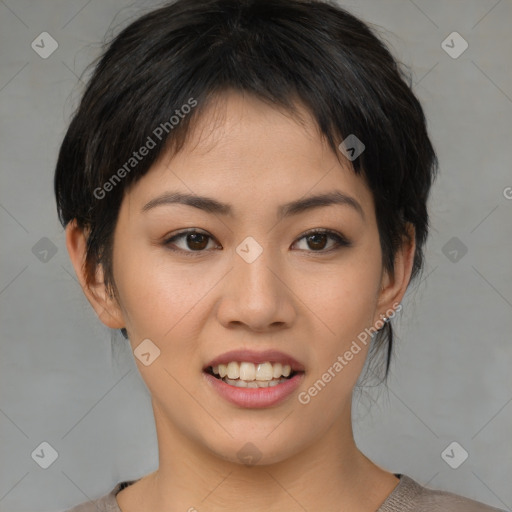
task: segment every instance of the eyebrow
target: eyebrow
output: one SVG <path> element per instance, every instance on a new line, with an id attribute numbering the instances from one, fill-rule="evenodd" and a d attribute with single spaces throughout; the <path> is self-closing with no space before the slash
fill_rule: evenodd
<path id="1" fill-rule="evenodd" d="M 336 190 L 331 192 L 322 194 L 315 195 L 289 202 L 282 205 L 278 208 L 278 220 L 298 214 L 315 208 L 333 205 L 345 205 L 350 207 L 359 213 L 365 221 L 365 213 L 359 202 L 355 198 Z M 232 216 L 234 211 L 230 205 L 209 197 L 192 194 L 177 192 L 167 192 L 151 200 L 142 208 L 142 212 L 146 212 L 161 205 L 180 204 L 191 206 L 211 213 L 223 215 Z"/>

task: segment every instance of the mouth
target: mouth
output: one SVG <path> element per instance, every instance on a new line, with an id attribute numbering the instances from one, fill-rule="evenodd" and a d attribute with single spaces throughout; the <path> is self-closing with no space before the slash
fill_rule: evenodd
<path id="1" fill-rule="evenodd" d="M 204 371 L 208 374 L 221 381 L 232 386 L 242 388 L 265 388 L 277 386 L 288 381 L 303 371 L 292 369 L 290 364 L 273 363 L 269 361 L 263 363 L 255 364 L 251 362 L 240 362 L 232 361 L 227 364 L 220 364 L 213 366 L 208 366 Z"/>
<path id="2" fill-rule="evenodd" d="M 304 381 L 305 367 L 293 357 L 280 351 L 274 350 L 257 351 L 245 349 L 227 352 L 209 361 L 202 369 L 206 384 L 216 395 L 238 407 L 245 408 L 262 408 L 278 406 L 288 400 Z"/>

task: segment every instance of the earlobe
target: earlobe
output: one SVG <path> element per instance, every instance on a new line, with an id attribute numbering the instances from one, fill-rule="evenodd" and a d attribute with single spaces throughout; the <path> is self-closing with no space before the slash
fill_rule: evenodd
<path id="1" fill-rule="evenodd" d="M 415 230 L 413 224 L 408 224 L 408 232 L 409 236 L 405 238 L 402 245 L 398 250 L 395 256 L 394 267 L 394 275 L 392 276 L 384 270 L 381 289 L 378 301 L 375 321 L 381 317 L 381 315 L 389 316 L 393 310 L 396 310 L 406 292 L 411 276 L 415 253 L 416 246 L 415 241 Z"/>
<path id="2" fill-rule="evenodd" d="M 110 295 L 105 285 L 102 266 L 98 265 L 92 280 L 87 280 L 85 263 L 86 259 L 87 241 L 87 235 L 86 231 L 78 226 L 74 219 L 66 227 L 66 245 L 71 261 L 80 284 L 85 295 L 100 319 L 107 327 L 118 329 L 124 327 L 125 323 L 120 309 L 115 298 Z"/>

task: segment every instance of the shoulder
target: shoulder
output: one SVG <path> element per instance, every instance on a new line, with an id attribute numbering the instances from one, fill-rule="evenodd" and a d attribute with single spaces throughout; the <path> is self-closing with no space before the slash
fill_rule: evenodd
<path id="1" fill-rule="evenodd" d="M 120 483 L 119 483 L 107 494 L 95 500 L 90 500 L 79 504 L 72 508 L 65 511 L 66 512 L 121 512 L 116 499 L 116 494 L 135 481 L 125 481 Z"/>
<path id="2" fill-rule="evenodd" d="M 401 475 L 399 484 L 397 486 L 379 509 L 378 512 L 444 512 L 448 511 L 453 512 L 504 512 L 503 510 L 495 508 L 477 501 L 446 491 L 436 490 L 425 487 L 406 475 Z"/>

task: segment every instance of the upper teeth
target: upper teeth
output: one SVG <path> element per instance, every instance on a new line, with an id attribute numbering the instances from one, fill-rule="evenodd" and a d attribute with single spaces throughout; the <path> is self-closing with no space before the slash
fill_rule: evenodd
<path id="1" fill-rule="evenodd" d="M 247 381 L 252 381 L 256 380 L 261 381 L 268 381 L 279 378 L 282 376 L 287 377 L 291 374 L 291 365 L 283 365 L 280 363 L 272 363 L 268 362 L 256 364 L 249 362 L 243 362 L 239 363 L 234 361 L 227 364 L 220 364 L 217 366 L 212 367 L 213 373 L 220 375 L 221 379 L 227 376 L 230 379 L 241 379 Z"/>

